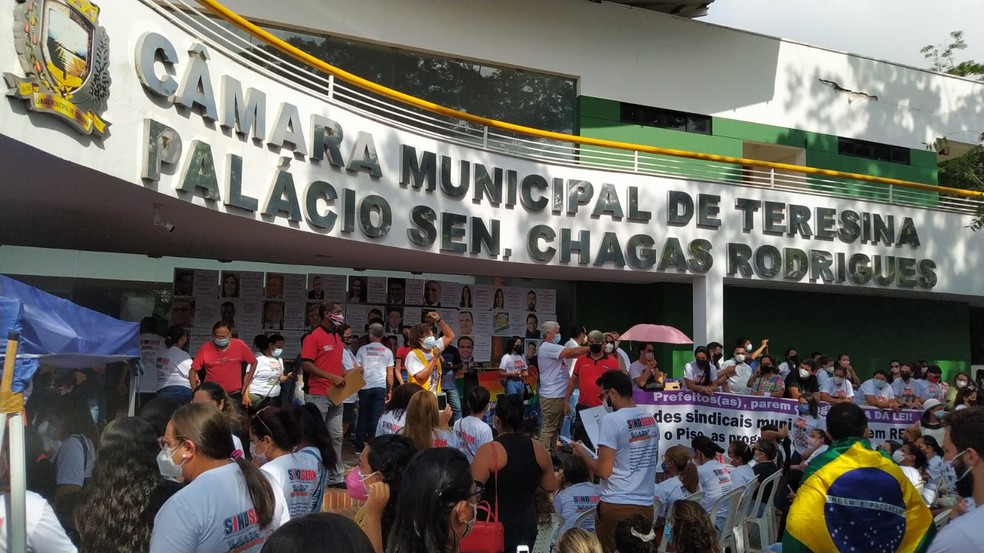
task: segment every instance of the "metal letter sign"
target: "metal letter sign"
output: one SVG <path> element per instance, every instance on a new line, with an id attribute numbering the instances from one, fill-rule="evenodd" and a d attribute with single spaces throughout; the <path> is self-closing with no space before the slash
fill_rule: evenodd
<path id="1" fill-rule="evenodd" d="M 88 0 L 28 0 L 15 8 L 14 31 L 17 54 L 26 76 L 22 77 L 9 73 L 3 74 L 8 96 L 26 100 L 28 109 L 41 113 L 50 113 L 63 119 L 82 133 L 102 138 L 110 125 L 98 115 L 106 110 L 111 82 L 108 68 L 109 56 L 109 38 L 104 28 L 98 25 L 99 7 Z"/>

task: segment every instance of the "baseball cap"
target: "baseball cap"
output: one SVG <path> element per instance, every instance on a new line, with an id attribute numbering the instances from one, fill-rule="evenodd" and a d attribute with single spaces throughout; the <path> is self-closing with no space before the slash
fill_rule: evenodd
<path id="1" fill-rule="evenodd" d="M 923 403 L 923 407 L 924 411 L 934 408 L 938 406 L 942 405 L 942 402 L 932 397 Z"/>
<path id="2" fill-rule="evenodd" d="M 707 455 L 711 453 L 724 453 L 724 449 L 715 443 L 710 437 L 701 435 L 692 440 L 692 448 Z"/>

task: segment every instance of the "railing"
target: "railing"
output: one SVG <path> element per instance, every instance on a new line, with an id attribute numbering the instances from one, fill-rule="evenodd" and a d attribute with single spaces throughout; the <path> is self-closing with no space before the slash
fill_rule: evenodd
<path id="1" fill-rule="evenodd" d="M 392 126 L 443 140 L 549 163 L 699 180 L 870 201 L 974 215 L 984 211 L 984 193 L 869 175 L 591 138 L 537 129 L 486 118 L 438 105 L 374 83 L 335 67 L 301 50 L 241 17 L 214 0 L 193 0 L 209 11 L 184 0 L 141 0 L 164 18 L 240 61 L 249 68 L 324 101 L 341 105 Z M 229 23 L 224 26 L 214 15 Z"/>

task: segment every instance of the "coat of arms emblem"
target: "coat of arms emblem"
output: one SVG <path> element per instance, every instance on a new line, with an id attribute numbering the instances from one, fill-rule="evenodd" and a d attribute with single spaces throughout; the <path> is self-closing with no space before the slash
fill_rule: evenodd
<path id="1" fill-rule="evenodd" d="M 14 23 L 16 52 L 25 75 L 20 77 L 11 73 L 3 73 L 8 96 L 26 100 L 29 110 L 56 115 L 83 133 L 100 137 L 104 136 L 109 124 L 98 115 L 106 110 L 111 80 L 108 69 L 109 53 L 109 38 L 104 28 L 98 25 L 99 7 L 88 0 L 27 0 L 16 8 Z"/>

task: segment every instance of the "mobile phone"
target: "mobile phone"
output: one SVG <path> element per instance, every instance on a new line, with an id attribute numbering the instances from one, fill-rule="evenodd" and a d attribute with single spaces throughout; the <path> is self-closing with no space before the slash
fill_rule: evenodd
<path id="1" fill-rule="evenodd" d="M 573 441 L 565 436 L 560 436 L 559 434 L 558 439 L 562 444 L 563 445 L 568 445 L 573 443 Z"/>
<path id="2" fill-rule="evenodd" d="M 443 411 L 447 406 L 447 397 L 446 393 L 442 392 L 436 394 L 438 403 L 438 410 Z"/>

